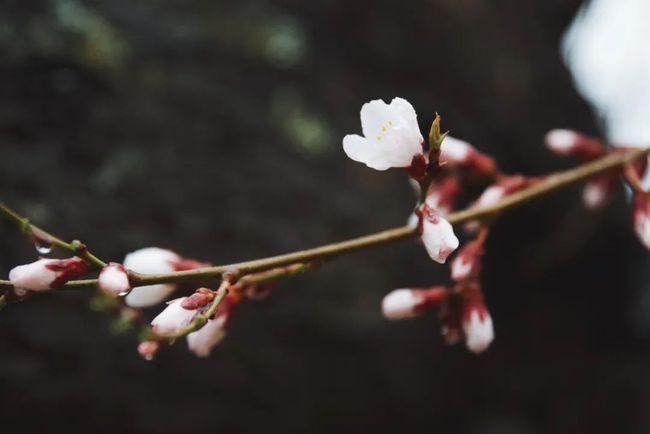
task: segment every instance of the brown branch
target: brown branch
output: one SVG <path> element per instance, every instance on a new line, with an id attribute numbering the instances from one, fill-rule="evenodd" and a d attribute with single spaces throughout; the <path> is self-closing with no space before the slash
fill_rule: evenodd
<path id="1" fill-rule="evenodd" d="M 417 227 L 403 226 L 356 238 L 301 251 L 256 260 L 170 273 L 146 275 L 130 271 L 131 283 L 133 287 L 162 283 L 170 283 L 190 281 L 205 278 L 217 278 L 228 272 L 235 272 L 242 276 L 248 274 L 285 266 L 290 264 L 322 261 L 367 248 L 417 236 Z M 533 199 L 563 188 L 601 173 L 623 167 L 627 164 L 650 153 L 650 149 L 638 149 L 629 151 L 614 153 L 566 171 L 549 175 L 527 188 L 507 196 L 494 205 L 477 208 L 471 208 L 452 213 L 446 217 L 451 224 L 457 224 L 468 221 L 486 219 L 523 204 Z M 71 281 L 62 288 L 76 288 L 96 285 L 96 280 Z M 0 287 L 11 287 L 10 282 L 0 281 Z"/>

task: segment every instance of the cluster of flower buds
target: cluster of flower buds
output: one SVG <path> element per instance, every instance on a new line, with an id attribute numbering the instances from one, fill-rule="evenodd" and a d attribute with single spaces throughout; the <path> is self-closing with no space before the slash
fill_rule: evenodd
<path id="1" fill-rule="evenodd" d="M 628 182 L 634 195 L 633 206 L 633 224 L 635 232 L 646 248 L 650 249 L 650 205 L 649 194 L 641 181 L 642 178 L 648 178 L 647 169 L 647 160 L 640 160 L 623 170 L 616 169 L 588 181 L 583 190 L 583 202 L 588 208 L 593 209 L 601 207 L 607 203 L 617 185 L 622 174 Z M 574 156 L 583 161 L 589 161 L 603 156 L 609 153 L 631 149 L 618 143 L 608 148 L 598 138 L 587 136 L 576 131 L 564 129 L 555 129 L 548 132 L 545 137 L 546 146 L 556 154 L 564 156 Z"/>
<path id="2" fill-rule="evenodd" d="M 405 168 L 418 195 L 419 202 L 409 220 L 409 224 L 416 227 L 426 251 L 435 262 L 443 263 L 459 247 L 460 243 L 446 217 L 452 212 L 462 191 L 462 179 L 489 179 L 494 180 L 472 204 L 470 208 L 492 207 L 506 197 L 530 185 L 531 179 L 517 175 L 509 176 L 500 173 L 493 158 L 480 152 L 469 143 L 440 133 L 440 119 L 437 115 L 430 130 L 428 144 L 424 143 L 413 107 L 404 99 L 394 98 L 389 105 L 379 99 L 364 104 L 361 110 L 361 124 L 364 136 L 348 135 L 343 139 L 343 149 L 349 157 L 374 169 Z M 467 243 L 455 257 L 451 265 L 451 276 L 455 283 L 451 288 L 442 287 L 399 289 L 387 294 L 382 303 L 383 315 L 390 319 L 412 318 L 434 308 L 439 309 L 443 336 L 448 343 L 454 343 L 464 339 L 468 348 L 475 353 L 483 352 L 494 338 L 492 321 L 484 301 L 479 281 L 487 227 L 482 227 L 475 240 Z M 480 222 L 470 222 L 465 228 L 470 234 L 481 228 Z"/>
<path id="3" fill-rule="evenodd" d="M 138 350 L 141 356 L 147 359 L 152 359 L 160 349 L 164 340 L 174 340 L 176 335 L 183 332 L 199 315 L 204 315 L 217 295 L 217 291 L 206 288 L 199 288 L 191 296 L 178 298 L 167 303 L 167 307 L 151 322 L 152 331 L 157 335 L 158 339 L 145 341 L 139 344 Z M 188 347 L 192 353 L 199 357 L 208 357 L 211 352 L 226 336 L 230 319 L 235 307 L 242 301 L 243 293 L 234 291 L 226 294 L 220 301 L 214 317 L 205 319 L 198 329 L 187 334 Z"/>
<path id="4" fill-rule="evenodd" d="M 582 134 L 574 130 L 562 129 L 549 130 L 545 137 L 545 143 L 548 149 L 560 156 L 570 156 L 578 158 L 581 162 L 587 162 L 601 157 L 607 154 L 607 150 L 600 139 Z M 590 209 L 596 209 L 605 205 L 609 200 L 612 195 L 617 183 L 620 173 L 616 169 L 614 171 L 600 175 L 588 181 L 583 188 L 582 195 L 582 199 L 585 206 Z"/>

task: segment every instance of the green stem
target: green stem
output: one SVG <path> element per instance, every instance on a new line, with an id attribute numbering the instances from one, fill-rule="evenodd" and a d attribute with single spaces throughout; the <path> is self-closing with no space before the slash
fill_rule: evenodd
<path id="1" fill-rule="evenodd" d="M 68 252 L 83 259 L 96 269 L 101 269 L 107 264 L 91 253 L 84 244 L 77 240 L 68 243 L 42 229 L 35 225 L 31 224 L 28 218 L 22 216 L 2 202 L 0 202 L 0 214 L 4 215 L 9 220 L 15 223 L 20 228 L 21 232 L 33 242 L 39 241 Z"/>

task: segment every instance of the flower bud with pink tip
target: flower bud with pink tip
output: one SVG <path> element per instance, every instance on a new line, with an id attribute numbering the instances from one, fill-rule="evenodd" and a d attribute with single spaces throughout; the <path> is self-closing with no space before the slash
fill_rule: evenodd
<path id="1" fill-rule="evenodd" d="M 197 331 L 191 333 L 187 336 L 188 348 L 198 357 L 208 357 L 215 346 L 216 347 L 226 337 L 227 333 L 226 327 L 230 315 L 222 314 L 224 315 L 219 315 L 214 319 L 209 320 L 202 328 Z"/>
<path id="2" fill-rule="evenodd" d="M 138 346 L 138 352 L 141 357 L 147 360 L 153 360 L 153 359 L 159 351 L 161 347 L 161 343 L 159 341 L 155 341 L 151 340 L 152 341 L 145 341 L 141 342 Z"/>
<path id="3" fill-rule="evenodd" d="M 576 156 L 586 161 L 592 160 L 605 155 L 606 151 L 601 141 L 597 138 L 586 136 L 576 131 L 567 129 L 552 129 L 545 136 L 545 143 L 548 149 L 558 155 L 569 156 Z"/>
<path id="4" fill-rule="evenodd" d="M 454 233 L 453 228 L 449 222 L 441 216 L 440 212 L 432 208 L 425 203 L 419 207 L 416 212 L 419 218 L 419 230 L 421 238 L 427 252 L 432 259 L 439 263 L 445 263 L 447 257 L 459 246 L 459 241 Z"/>
<path id="5" fill-rule="evenodd" d="M 483 295 L 478 285 L 466 285 L 462 295 L 462 326 L 465 337 L 465 342 L 468 349 L 475 354 L 483 353 L 489 346 L 494 338 L 494 333 L 492 319 L 485 303 Z"/>
<path id="6" fill-rule="evenodd" d="M 382 299 L 382 313 L 388 319 L 397 320 L 416 317 L 428 309 L 443 304 L 448 297 L 448 290 L 444 287 L 435 287 L 426 289 L 410 288 L 406 288 L 393 290 Z"/>
<path id="7" fill-rule="evenodd" d="M 506 177 L 486 188 L 473 205 L 472 208 L 493 206 L 505 197 L 522 189 L 527 186 L 528 182 L 525 177 L 518 175 Z"/>
<path id="8" fill-rule="evenodd" d="M 460 251 L 453 260 L 451 264 L 451 276 L 454 281 L 458 282 L 472 278 L 477 276 L 480 272 L 483 253 L 484 240 L 476 240 L 466 244 Z"/>
<path id="9" fill-rule="evenodd" d="M 200 309 L 188 309 L 183 306 L 184 301 L 189 297 L 182 297 L 169 302 L 166 307 L 159 315 L 155 317 L 151 323 L 152 329 L 156 334 L 165 335 L 172 335 L 180 331 L 189 325 L 196 316 L 200 313 Z"/>
<path id="10" fill-rule="evenodd" d="M 41 259 L 32 263 L 15 267 L 9 272 L 9 279 L 14 287 L 21 290 L 38 291 L 46 291 L 63 285 L 70 280 L 76 279 L 85 275 L 90 271 L 91 267 L 83 259 L 76 257 L 64 259 Z"/>
<path id="11" fill-rule="evenodd" d="M 363 105 L 360 113 L 363 136 L 356 135 L 346 135 L 343 140 L 343 148 L 348 157 L 355 161 L 363 163 L 376 170 L 386 170 L 393 167 L 409 168 L 415 160 L 418 164 L 426 161 L 423 155 L 423 138 L 419 129 L 416 112 L 409 102 L 401 98 L 394 98 L 389 105 L 381 100 L 373 100 Z"/>
<path id="12" fill-rule="evenodd" d="M 150 247 L 137 250 L 126 255 L 123 264 L 125 268 L 144 274 L 159 274 L 198 268 L 209 265 L 208 264 L 193 260 L 184 258 L 172 251 L 155 247 Z M 168 284 L 160 284 L 143 286 L 134 288 L 125 298 L 126 304 L 132 307 L 141 308 L 153 306 L 164 301 L 178 288 L 177 284 L 166 283 Z"/>
<path id="13" fill-rule="evenodd" d="M 119 296 L 128 292 L 131 288 L 128 274 L 125 268 L 122 264 L 114 263 L 110 263 L 101 270 L 98 279 L 98 285 L 101 290 L 110 295 Z"/>
<path id="14" fill-rule="evenodd" d="M 200 329 L 187 335 L 188 349 L 198 357 L 208 357 L 213 349 L 224 340 L 227 334 L 227 329 L 233 312 L 235 308 L 242 300 L 242 294 L 229 293 L 221 300 L 214 318 L 210 320 Z"/>
<path id="15" fill-rule="evenodd" d="M 582 193 L 582 202 L 587 209 L 597 209 L 602 207 L 611 199 L 617 184 L 619 178 L 619 174 L 605 174 L 593 178 L 588 181 L 583 188 Z"/>
<path id="16" fill-rule="evenodd" d="M 641 191 L 637 191 L 634 198 L 633 222 L 635 231 L 638 237 L 646 248 L 650 250 L 650 193 Z"/>
<path id="17" fill-rule="evenodd" d="M 492 158 L 482 153 L 467 142 L 453 137 L 447 136 L 442 143 L 440 158 L 440 164 L 469 169 L 481 175 L 493 175 L 496 169 L 496 163 Z"/>

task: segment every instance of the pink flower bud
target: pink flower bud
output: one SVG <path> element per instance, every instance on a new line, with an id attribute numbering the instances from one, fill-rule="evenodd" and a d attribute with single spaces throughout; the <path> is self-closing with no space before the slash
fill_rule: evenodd
<path id="1" fill-rule="evenodd" d="M 459 282 L 475 276 L 479 272 L 483 253 L 483 242 L 473 241 L 464 246 L 451 263 L 451 276 L 454 281 Z"/>
<path id="2" fill-rule="evenodd" d="M 446 288 L 442 287 L 436 287 L 425 289 L 409 288 L 393 290 L 382 299 L 382 312 L 385 317 L 392 320 L 396 320 L 415 317 L 419 315 L 429 308 L 442 304 L 448 298 L 448 292 Z"/>
<path id="3" fill-rule="evenodd" d="M 122 295 L 128 292 L 130 288 L 129 278 L 125 268 L 122 264 L 114 263 L 110 263 L 101 270 L 98 280 L 98 285 L 101 290 L 108 294 L 117 296 Z"/>
<path id="4" fill-rule="evenodd" d="M 478 354 L 486 350 L 494 339 L 494 334 L 492 320 L 484 300 L 482 293 L 479 288 L 467 286 L 463 294 L 462 311 L 462 326 L 465 337 L 465 342 L 468 349 L 474 353 Z"/>
<path id="5" fill-rule="evenodd" d="M 573 130 L 563 129 L 555 129 L 549 131 L 545 137 L 546 146 L 553 152 L 559 155 L 565 155 L 578 156 L 585 160 L 590 160 L 605 155 L 605 150 L 600 140 L 596 138 L 586 136 Z"/>
<path id="6" fill-rule="evenodd" d="M 582 201 L 586 208 L 591 209 L 596 209 L 601 207 L 606 204 L 611 197 L 618 181 L 618 174 L 613 175 L 609 174 L 605 174 L 594 178 L 588 181 L 583 188 L 582 193 Z"/>
<path id="7" fill-rule="evenodd" d="M 167 306 L 159 315 L 155 317 L 151 323 L 152 328 L 155 333 L 163 335 L 168 334 L 175 334 L 190 324 L 193 319 L 200 311 L 197 309 L 187 309 L 183 307 L 183 303 L 188 297 L 182 297 L 169 302 Z"/>
<path id="8" fill-rule="evenodd" d="M 152 360 L 159 351 L 161 347 L 160 342 L 156 341 L 142 341 L 138 346 L 138 352 L 140 356 L 147 360 Z"/>
<path id="9" fill-rule="evenodd" d="M 418 209 L 420 220 L 420 232 L 422 241 L 430 257 L 435 261 L 444 264 L 447 258 L 458 246 L 459 242 L 450 223 L 441 216 L 440 213 L 429 206 L 425 203 Z"/>
<path id="10" fill-rule="evenodd" d="M 150 247 L 137 250 L 126 255 L 123 263 L 125 268 L 144 274 L 159 274 L 191 269 L 202 267 L 208 265 L 204 263 L 184 258 L 172 251 L 155 247 Z M 125 300 L 127 305 L 138 308 L 150 307 L 165 301 L 177 288 L 178 284 L 160 284 L 137 287 L 130 291 Z"/>
<path id="11" fill-rule="evenodd" d="M 527 181 L 525 177 L 517 175 L 514 175 L 503 179 L 485 189 L 484 191 L 478 199 L 472 206 L 472 208 L 493 206 L 505 197 L 523 188 L 527 185 Z"/>
<path id="12" fill-rule="evenodd" d="M 15 267 L 9 272 L 9 279 L 15 287 L 23 290 L 40 291 L 44 291 L 64 285 L 67 281 L 81 277 L 90 272 L 90 267 L 83 259 L 76 257 L 65 259 L 41 259 L 32 263 Z"/>
<path id="13" fill-rule="evenodd" d="M 426 198 L 426 204 L 430 207 L 439 211 L 444 215 L 451 213 L 453 209 L 455 202 L 461 189 L 460 184 L 457 178 L 453 176 L 448 176 L 441 180 L 432 182 L 429 187 Z"/>
<path id="14" fill-rule="evenodd" d="M 447 136 L 442 143 L 440 158 L 440 165 L 446 164 L 452 166 L 467 168 L 479 174 L 485 175 L 489 175 L 493 174 L 496 168 L 496 164 L 492 158 L 480 152 L 467 142 L 457 139 L 453 137 Z"/>
<path id="15" fill-rule="evenodd" d="M 229 314 L 220 314 L 214 319 L 207 322 L 202 328 L 195 332 L 191 333 L 187 336 L 187 340 L 190 351 L 198 357 L 208 357 L 214 347 L 215 347 L 226 337 Z"/>
<path id="16" fill-rule="evenodd" d="M 642 192 L 637 192 L 634 199 L 633 222 L 635 232 L 645 247 L 650 249 L 650 193 Z"/>

